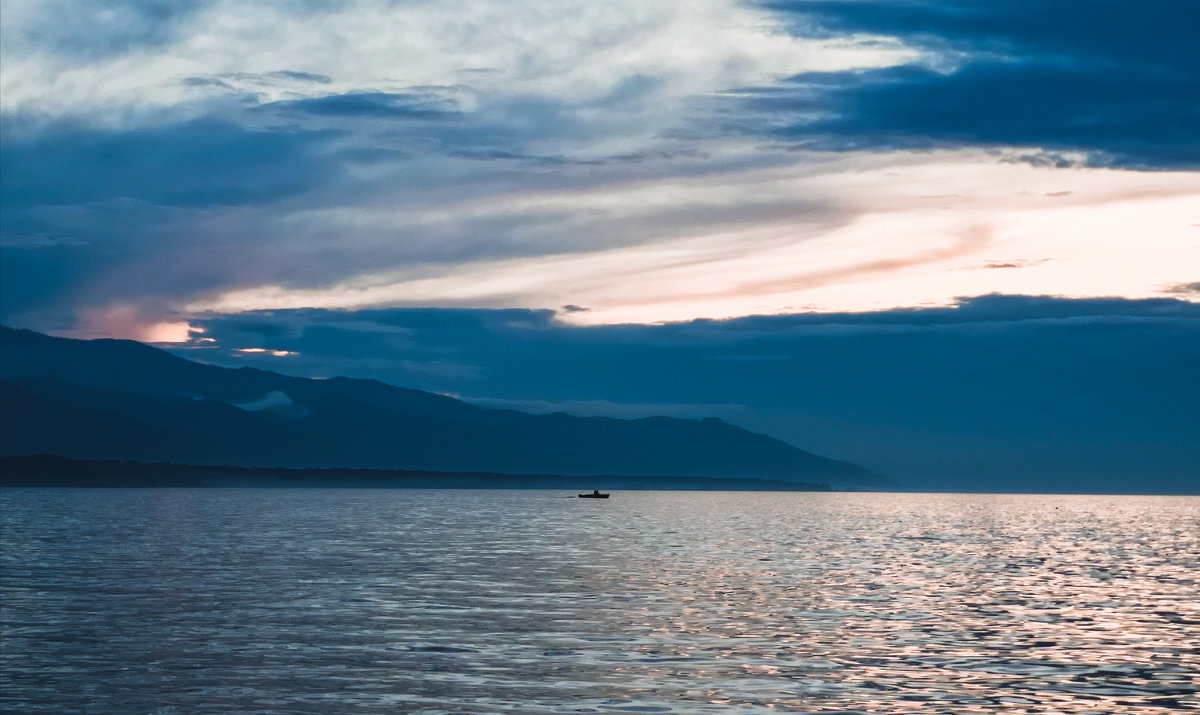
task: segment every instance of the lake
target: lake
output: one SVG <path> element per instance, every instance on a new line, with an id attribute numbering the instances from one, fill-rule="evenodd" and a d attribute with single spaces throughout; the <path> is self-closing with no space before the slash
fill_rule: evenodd
<path id="1" fill-rule="evenodd" d="M 861 713 L 1175 712 L 1200 709 L 1200 497 L 690 492 L 618 492 L 610 500 L 578 500 L 556 491 L 213 489 L 5 489 L 2 499 L 0 705 L 5 711 L 170 712 L 722 712 L 791 711 Z"/>

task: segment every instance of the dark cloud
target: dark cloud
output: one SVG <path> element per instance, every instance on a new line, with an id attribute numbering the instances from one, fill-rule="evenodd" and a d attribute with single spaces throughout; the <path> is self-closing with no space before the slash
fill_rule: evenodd
<path id="1" fill-rule="evenodd" d="M 307 99 L 275 102 L 263 105 L 263 109 L 334 117 L 448 120 L 459 115 L 457 104 L 450 99 L 429 94 L 357 92 Z"/>
<path id="2" fill-rule="evenodd" d="M 301 310 L 204 319 L 213 347 L 187 350 L 187 355 L 222 364 L 249 364 L 322 376 L 347 373 L 428 390 L 464 395 L 493 404 L 589 405 L 616 404 L 613 414 L 638 410 L 637 405 L 744 405 L 720 417 L 788 440 L 803 448 L 858 462 L 924 486 L 1115 488 L 1134 478 L 1165 488 L 1200 483 L 1199 415 L 1200 305 L 1177 300 L 1068 299 L 993 295 L 963 300 L 958 307 L 858 313 L 782 315 L 650 325 L 572 327 L 556 322 L 553 311 L 420 309 L 344 311 Z M 264 356 L 233 357 L 229 350 L 250 345 L 300 353 L 283 365 Z"/>
<path id="3" fill-rule="evenodd" d="M 987 270 L 996 269 L 1008 269 L 1025 268 L 1037 265 L 1053 260 L 1049 258 L 1044 258 L 1040 259 L 1028 259 L 1001 261 L 992 261 L 970 268 Z"/>
<path id="4" fill-rule="evenodd" d="M 1108 62 L 1149 67 L 1177 74 L 1189 74 L 1197 54 L 1194 37 L 1195 22 L 1200 18 L 1200 6 L 1175 0 L 1147 0 L 1133 4 L 1125 0 L 1045 0 L 1033 4 L 1019 0 L 842 0 L 785 0 L 765 3 L 769 7 L 796 15 L 806 23 L 798 29 L 803 35 L 812 32 L 812 22 L 829 34 L 867 32 L 899 37 L 922 46 L 949 48 L 966 52 L 988 51 L 1018 60 L 1031 55 L 1055 56 L 1080 62 Z"/>
<path id="5" fill-rule="evenodd" d="M 288 70 L 280 70 L 260 73 L 242 72 L 225 72 L 221 74 L 187 77 L 180 81 L 183 85 L 197 87 L 214 87 L 236 93 L 240 90 L 231 83 L 248 84 L 261 88 L 284 85 L 293 85 L 297 83 L 316 84 L 329 84 L 333 81 L 331 77 L 323 74 Z"/>
<path id="6" fill-rule="evenodd" d="M 872 32 L 901 38 L 910 44 L 949 55 L 958 69 L 906 66 L 869 71 L 797 76 L 790 88 L 776 87 L 747 98 L 748 107 L 771 116 L 777 135 L 816 149 L 925 149 L 933 147 L 1035 145 L 1051 151 L 1088 151 L 1090 164 L 1147 169 L 1200 167 L 1200 76 L 1193 69 L 1200 65 L 1200 47 L 1192 32 L 1200 20 L 1200 5 L 1162 0 L 1136 4 L 1118 0 L 978 3 L 959 0 L 861 0 L 770 4 L 780 12 L 796 14 L 798 33 L 834 35 L 851 32 Z"/>
<path id="7" fill-rule="evenodd" d="M 974 63 L 950 74 L 913 66 L 846 74 L 840 86 L 821 87 L 818 102 L 825 117 L 801 121 L 775 129 L 776 135 L 812 149 L 855 150 L 929 149 L 942 147 L 1034 145 L 1057 151 L 1088 151 L 1091 165 L 1118 165 L 1134 168 L 1186 168 L 1200 166 L 1200 126 L 1196 96 L 1200 96 L 1200 79 L 1149 78 L 1136 70 L 1117 68 L 1102 72 L 1094 68 L 1060 67 L 1029 62 Z M 773 114 L 807 110 L 814 101 L 804 76 L 793 80 L 800 88 L 799 102 L 782 90 L 776 97 L 753 99 L 752 107 Z M 1060 156 L 1041 154 L 1029 157 L 1032 163 L 1065 166 L 1071 161 Z"/>
<path id="8" fill-rule="evenodd" d="M 181 81 L 185 86 L 196 87 L 214 87 L 230 91 L 235 91 L 234 87 L 226 82 L 215 77 L 198 76 L 185 78 Z"/>
<path id="9" fill-rule="evenodd" d="M 316 83 L 319 84 L 329 84 L 333 81 L 331 77 L 324 74 L 287 70 L 281 70 L 265 73 L 267 77 L 279 78 L 296 81 Z"/>
<path id="10" fill-rule="evenodd" d="M 329 178 L 330 167 L 321 159 L 320 145 L 330 133 L 288 130 L 255 131 L 227 121 L 201 120 L 152 127 L 114 131 L 66 125 L 46 128 L 38 132 L 7 136 L 0 146 L 0 160 L 5 168 L 0 177 L 0 196 L 8 213 L 35 206 L 77 204 L 129 198 L 159 205 L 245 204 L 266 201 L 311 188 Z"/>
<path id="11" fill-rule="evenodd" d="M 1173 294 L 1200 294 L 1200 282 L 1192 282 L 1190 283 L 1181 283 L 1169 287 L 1165 292 Z"/>
<path id="12" fill-rule="evenodd" d="M 5 252 L 0 267 L 0 296 L 5 317 L 54 302 L 67 314 L 104 300 L 161 300 L 197 289 L 211 289 L 262 260 L 247 254 L 237 257 L 230 253 L 243 234 L 263 229 L 262 219 L 244 215 L 242 226 L 220 225 L 222 212 L 250 209 L 305 193 L 340 178 L 345 162 L 329 149 L 332 132 L 290 130 L 254 131 L 228 122 L 205 120 L 123 131 L 61 126 L 6 136 L 0 147 L 0 244 Z M 256 250 L 270 250 L 269 242 L 250 244 Z"/>

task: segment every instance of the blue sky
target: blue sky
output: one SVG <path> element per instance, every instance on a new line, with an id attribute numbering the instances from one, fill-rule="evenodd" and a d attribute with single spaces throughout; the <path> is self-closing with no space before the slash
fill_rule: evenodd
<path id="1" fill-rule="evenodd" d="M 1189 2 L 907 0 L 514 2 L 6 0 L 0 12 L 0 316 L 6 324 L 81 337 L 121 336 L 170 344 L 215 362 L 259 361 L 283 370 L 368 375 L 486 401 L 624 413 L 660 404 L 685 413 L 711 407 L 745 423 L 844 459 L 869 434 L 891 445 L 911 419 L 887 411 L 859 417 L 787 389 L 788 405 L 766 400 L 784 362 L 815 374 L 830 369 L 849 391 L 852 360 L 835 350 L 824 364 L 807 354 L 815 313 L 883 336 L 892 316 L 974 314 L 981 323 L 1012 326 L 1029 304 L 1013 297 L 1003 315 L 978 314 L 988 295 L 1033 296 L 1087 322 L 1102 298 L 1126 306 L 1098 322 L 1122 337 L 1129 321 L 1174 370 L 1195 355 L 1200 246 L 1200 54 L 1193 36 L 1200 8 Z M 708 381 L 670 345 L 699 319 L 741 335 L 751 328 L 780 340 L 771 359 L 728 358 Z M 634 345 L 614 359 L 622 374 L 651 374 L 677 357 L 677 375 L 693 377 L 690 391 L 637 390 L 561 367 L 606 349 Z M 501 314 L 540 325 L 545 377 L 538 382 L 495 357 L 523 352 L 516 332 L 491 333 L 481 351 L 471 330 Z M 927 357 L 949 349 L 940 337 L 870 345 L 911 367 L 890 377 L 899 395 L 932 378 Z M 1127 406 L 1153 434 L 1178 390 Z M 922 457 L 893 449 L 864 456 L 876 468 L 921 473 Z M 932 409 L 913 430 L 930 439 L 964 416 Z M 1012 448 L 994 423 L 991 448 L 975 437 L 974 465 Z M 1031 349 L 1045 334 L 1017 331 L 1025 342 L 997 343 L 994 349 Z M 1145 359 L 1107 348 L 1116 372 Z M 1179 312 L 1166 323 L 1142 313 L 1165 305 Z M 1196 455 L 1175 442 L 1172 465 Z M 1150 452 L 1130 439 L 1127 458 Z M 407 332 L 418 319 L 438 328 Z M 1196 420 L 1173 412 L 1176 427 Z"/>

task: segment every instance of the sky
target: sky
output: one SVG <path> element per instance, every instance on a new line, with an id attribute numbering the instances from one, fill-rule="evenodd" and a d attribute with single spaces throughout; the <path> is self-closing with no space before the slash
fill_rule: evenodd
<path id="1" fill-rule="evenodd" d="M 253 364 L 295 374 L 368 376 L 493 404 L 623 415 L 658 409 L 687 415 L 708 411 L 815 451 L 914 478 L 988 469 L 1015 483 L 1039 465 L 1079 474 L 1161 458 L 1163 474 L 1200 475 L 1200 456 L 1189 445 L 1200 424 L 1179 400 L 1195 394 L 1200 281 L 1200 6 L 1181 0 L 816 0 L 788 2 L 609 0 L 420 1 L 6 0 L 0 8 L 0 321 L 61 336 L 139 338 L 216 364 Z M 1097 408 L 1078 402 L 1086 390 L 1108 385 L 1099 413 L 1120 407 L 1128 429 L 1060 426 Z M 1018 427 L 1037 424 L 1059 436 L 1058 447 L 1038 445 Z M 1043 404 L 1056 385 L 1074 391 L 1076 402 Z M 1063 369 L 1063 360 L 1094 364 L 1094 372 Z"/>

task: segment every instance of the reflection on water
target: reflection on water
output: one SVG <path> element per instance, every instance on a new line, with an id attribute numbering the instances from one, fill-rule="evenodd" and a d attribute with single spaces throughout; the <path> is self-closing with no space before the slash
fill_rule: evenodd
<path id="1" fill-rule="evenodd" d="M 1200 497 L 1147 497 L 625 492 L 607 501 L 567 499 L 555 492 L 248 490 L 4 490 L 1 575 L 3 597 L 0 706 L 7 710 L 161 711 L 695 712 L 773 708 L 817 712 L 1174 712 L 1200 709 Z"/>

